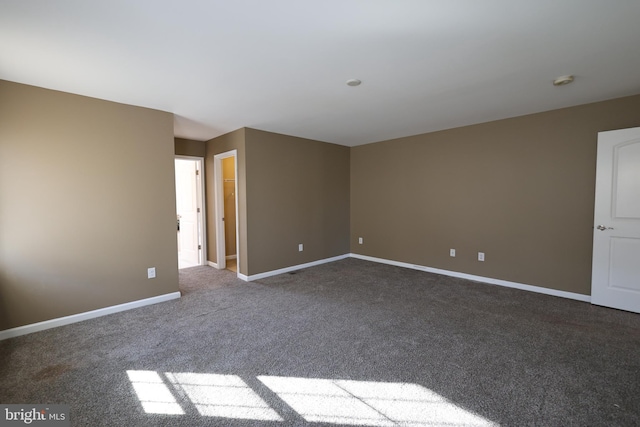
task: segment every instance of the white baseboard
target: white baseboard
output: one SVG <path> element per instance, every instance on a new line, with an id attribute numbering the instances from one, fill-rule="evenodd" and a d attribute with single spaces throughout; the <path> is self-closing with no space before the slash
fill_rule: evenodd
<path id="1" fill-rule="evenodd" d="M 513 288 L 539 293 L 572 299 L 585 302 L 591 302 L 591 296 L 541 287 L 503 280 L 490 278 L 452 271 L 434 268 L 418 265 L 390 260 L 351 253 L 350 256 L 354 258 L 407 268 L 469 280 L 490 284 Z"/>
<path id="2" fill-rule="evenodd" d="M 238 272 L 237 275 L 238 278 L 244 281 L 249 281 L 248 276 L 245 275 Z M 218 264 L 211 261 L 208 261 L 208 265 L 214 268 L 219 269 Z M 225 259 L 236 259 L 236 258 L 235 254 L 234 256 L 228 257 Z"/>
<path id="3" fill-rule="evenodd" d="M 323 264 L 340 260 L 350 257 L 350 253 L 338 256 L 329 258 L 315 261 L 307 263 L 284 268 L 280 269 L 257 274 L 243 277 L 238 273 L 238 277 L 244 280 L 249 281 L 257 280 L 272 276 L 290 272 L 306 268 Z"/>
<path id="4" fill-rule="evenodd" d="M 81 313 L 31 324 L 18 327 L 2 331 L 0 331 L 0 340 L 2 340 L 57 327 L 99 317 L 115 313 L 145 306 L 180 298 L 180 292 L 175 292 L 144 299 L 121 304 Z"/>
<path id="5" fill-rule="evenodd" d="M 251 281 L 340 260 L 350 257 L 390 265 L 438 274 L 475 281 L 555 296 L 586 302 L 591 302 L 591 296 L 580 294 L 497 279 L 440 269 L 363 255 L 351 253 L 334 257 L 248 276 L 238 273 L 238 278 L 245 281 Z M 180 292 L 171 293 L 81 313 L 0 331 L 0 341 L 27 334 L 57 327 L 132 309 L 180 298 Z M 217 264 L 208 260 L 208 265 L 217 268 Z"/>

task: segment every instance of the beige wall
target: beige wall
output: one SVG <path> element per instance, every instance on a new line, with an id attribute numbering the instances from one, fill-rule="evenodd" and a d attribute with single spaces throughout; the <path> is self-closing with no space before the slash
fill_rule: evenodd
<path id="1" fill-rule="evenodd" d="M 251 129 L 246 129 L 246 177 L 249 274 L 256 274 L 349 253 L 349 148 L 337 145 Z M 298 252 L 298 243 L 304 243 L 304 252 Z"/>
<path id="2" fill-rule="evenodd" d="M 239 251 L 238 256 L 239 260 L 238 273 L 248 275 L 247 252 L 247 218 L 246 179 L 245 148 L 245 129 L 243 128 L 213 139 L 206 142 L 205 175 L 207 182 L 206 188 L 207 220 L 207 259 L 212 262 L 217 262 L 216 239 L 216 226 L 215 217 L 216 213 L 214 179 L 214 155 L 224 153 L 233 150 L 237 150 L 238 180 L 238 207 Z"/>
<path id="3" fill-rule="evenodd" d="M 240 237 L 239 257 L 240 261 L 239 272 L 247 276 L 349 253 L 349 148 L 342 146 L 251 129 L 243 128 L 207 142 L 206 173 L 209 183 L 214 183 L 213 156 L 234 149 L 238 149 L 238 210 Z M 208 236 L 209 260 L 216 263 L 215 242 L 215 203 L 213 185 L 207 185 Z M 304 243 L 304 252 L 298 252 L 298 243 Z"/>
<path id="4" fill-rule="evenodd" d="M 354 253 L 583 294 L 590 294 L 593 214 L 597 132 L 640 125 L 640 95 L 624 98 L 356 147 L 351 150 L 351 249 Z M 486 262 L 477 262 L 478 251 L 486 252 Z M 449 257 L 449 248 L 457 249 L 457 258 Z M 358 245 L 357 238 L 364 237 L 364 245 Z"/>
<path id="5" fill-rule="evenodd" d="M 640 126 L 640 95 L 351 148 L 250 129 L 241 129 L 203 143 L 173 138 L 173 116 L 162 112 L 7 82 L 0 83 L 0 330 L 177 291 L 177 254 L 175 240 L 175 199 L 173 155 L 205 155 L 209 260 L 216 262 L 213 155 L 238 149 L 238 209 L 240 236 L 240 274 L 252 275 L 352 252 L 382 258 L 590 295 L 591 260 L 596 144 L 598 131 Z M 146 268 L 157 267 L 157 279 L 146 279 Z M 478 250 L 487 253 L 484 264 L 476 260 Z M 457 249 L 457 257 L 449 258 L 449 248 Z M 298 252 L 298 243 L 304 243 L 305 251 Z"/>
<path id="6" fill-rule="evenodd" d="M 180 138 L 175 138 L 174 141 L 175 154 L 177 155 L 199 157 L 205 157 L 206 151 L 206 143 L 203 141 L 198 141 Z"/>
<path id="7" fill-rule="evenodd" d="M 177 251 L 175 237 L 175 212 L 173 116 L 167 113 L 8 82 L 0 82 L 0 330 L 83 312 L 177 291 Z M 147 267 L 157 267 L 157 279 L 147 279 Z"/>

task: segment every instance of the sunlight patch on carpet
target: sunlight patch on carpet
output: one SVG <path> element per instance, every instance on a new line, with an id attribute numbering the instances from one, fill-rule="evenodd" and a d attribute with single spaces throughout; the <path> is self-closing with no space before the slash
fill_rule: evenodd
<path id="1" fill-rule="evenodd" d="M 268 389 L 267 394 L 273 393 L 307 422 L 377 427 L 398 426 L 427 427 L 443 426 L 452 427 L 497 427 L 495 423 L 458 406 L 437 393 L 418 384 L 406 383 L 304 378 L 273 376 L 258 376 L 257 380 Z M 160 373 L 153 371 L 127 371 L 132 386 L 145 412 L 151 414 L 182 415 L 189 405 L 201 416 L 264 421 L 284 421 L 286 420 L 267 403 L 240 376 L 204 373 Z M 179 396 L 182 404 L 178 402 L 174 396 Z"/>
<path id="2" fill-rule="evenodd" d="M 388 426 L 409 425 L 418 427 L 437 426 L 474 427 L 488 427 L 497 425 L 485 419 L 461 408 L 434 392 L 417 384 L 343 380 L 297 378 L 287 377 L 259 376 L 258 379 L 275 393 L 307 421 L 367 426 Z"/>
<path id="3" fill-rule="evenodd" d="M 205 374 L 197 373 L 166 373 L 167 378 L 177 388 L 183 391 L 195 406 L 200 415 L 204 416 L 271 421 L 282 421 L 283 419 L 265 402 L 240 378 L 234 375 Z"/>
<path id="4" fill-rule="evenodd" d="M 163 380 L 157 372 L 151 371 L 142 371 L 128 370 L 127 374 L 137 396 L 143 408 L 146 413 L 174 415 L 182 415 L 184 412 Z"/>

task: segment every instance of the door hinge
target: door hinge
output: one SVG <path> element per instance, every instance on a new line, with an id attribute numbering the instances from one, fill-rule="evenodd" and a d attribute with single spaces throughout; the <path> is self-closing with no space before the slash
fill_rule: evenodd
<path id="1" fill-rule="evenodd" d="M 197 211 L 198 214 L 199 212 L 200 214 L 201 210 L 198 206 Z"/>
<path id="2" fill-rule="evenodd" d="M 195 173 L 197 174 L 195 175 L 199 175 L 200 173 L 200 171 L 196 169 Z"/>
<path id="3" fill-rule="evenodd" d="M 223 223 L 225 220 L 224 216 L 222 219 Z"/>
<path id="4" fill-rule="evenodd" d="M 201 245 L 198 245 L 198 250 L 201 250 L 202 249 Z"/>

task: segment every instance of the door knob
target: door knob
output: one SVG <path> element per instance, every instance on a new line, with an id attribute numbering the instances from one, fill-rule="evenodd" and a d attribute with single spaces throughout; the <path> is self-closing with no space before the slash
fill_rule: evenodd
<path id="1" fill-rule="evenodd" d="M 596 228 L 599 230 L 603 231 L 606 230 L 613 230 L 613 228 L 612 227 L 608 227 L 603 225 L 598 225 Z"/>

